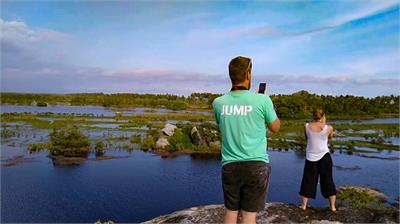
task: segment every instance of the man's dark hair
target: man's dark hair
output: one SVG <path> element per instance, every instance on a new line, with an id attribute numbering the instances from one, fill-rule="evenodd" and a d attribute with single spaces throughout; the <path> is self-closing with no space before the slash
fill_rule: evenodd
<path id="1" fill-rule="evenodd" d="M 252 66 L 251 59 L 246 57 L 240 56 L 238 56 L 231 60 L 229 64 L 229 75 L 233 85 L 239 84 L 245 80 L 246 74 L 247 71 L 251 70 Z"/>

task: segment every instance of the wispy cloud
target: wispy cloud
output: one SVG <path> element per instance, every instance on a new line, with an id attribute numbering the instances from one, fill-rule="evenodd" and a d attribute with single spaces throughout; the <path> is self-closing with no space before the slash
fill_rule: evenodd
<path id="1" fill-rule="evenodd" d="M 346 23 L 366 17 L 373 15 L 380 12 L 381 11 L 394 6 L 399 5 L 399 1 L 397 0 L 383 0 L 381 1 L 370 1 L 362 2 L 360 3 L 365 3 L 364 6 L 347 13 L 340 14 L 325 22 L 329 25 L 332 26 L 339 26 Z"/>
<path id="2" fill-rule="evenodd" d="M 53 30 L 49 29 L 39 28 L 34 28 L 27 26 L 24 22 L 18 21 L 5 21 L 0 18 L 0 30 L 2 31 L 0 34 L 1 41 L 6 42 L 11 42 L 19 44 L 33 44 L 37 42 L 48 41 L 62 41 L 66 39 L 73 38 L 73 35 L 67 34 Z"/>
<path id="3" fill-rule="evenodd" d="M 311 34 L 333 29 L 336 26 L 329 26 L 319 27 L 297 31 L 284 30 L 282 29 L 275 28 L 271 26 L 265 25 L 266 26 L 252 27 L 243 27 L 230 30 L 226 31 L 225 33 L 226 35 L 231 37 L 240 36 L 299 36 Z"/>
<path id="4" fill-rule="evenodd" d="M 319 25 L 315 24 L 308 28 L 306 27 L 302 29 L 298 30 L 294 30 L 278 28 L 271 25 L 266 25 L 250 26 L 246 25 L 236 28 L 225 31 L 224 34 L 229 37 L 244 36 L 253 36 L 251 37 L 260 36 L 297 36 L 308 35 L 322 32 L 331 30 L 341 26 L 347 23 L 367 17 L 375 14 L 394 6 L 399 5 L 399 0 L 387 0 L 385 1 L 373 1 L 367 2 L 363 5 L 364 6 L 346 13 L 340 14 L 334 17 L 321 22 Z"/>
<path id="5" fill-rule="evenodd" d="M 88 12 L 93 9 L 84 4 L 71 5 L 67 2 L 62 9 L 56 4 L 49 5 L 42 3 L 35 4 L 44 14 L 33 14 L 28 10 L 12 11 L 13 7 L 5 8 L 5 17 L 0 22 L 0 33 L 2 61 L 1 66 L 2 91 L 43 92 L 136 92 L 188 94 L 192 92 L 212 92 L 221 93 L 229 90 L 230 82 L 227 72 L 227 65 L 230 59 L 237 55 L 246 55 L 252 58 L 254 63 L 254 75 L 253 86 L 262 81 L 267 81 L 274 93 L 289 93 L 303 89 L 318 93 L 355 94 L 371 96 L 398 93 L 399 73 L 398 12 L 393 10 L 398 1 L 352 1 L 348 2 L 320 2 L 309 7 L 293 7 L 299 4 L 262 2 L 240 6 L 235 3 L 218 4 L 210 3 L 188 5 L 178 2 L 173 6 L 150 3 L 129 5 L 141 12 L 134 15 L 120 13 L 125 3 L 121 3 L 116 7 L 98 7 L 105 12 L 94 16 Z M 60 11 L 59 18 L 50 18 L 46 12 L 55 9 Z M 19 7 L 28 9 L 27 5 L 16 3 Z M 17 18 L 12 13 L 22 19 L 17 21 L 9 18 Z M 152 14 L 161 10 L 161 16 Z M 82 23 L 73 23 L 80 18 Z"/>

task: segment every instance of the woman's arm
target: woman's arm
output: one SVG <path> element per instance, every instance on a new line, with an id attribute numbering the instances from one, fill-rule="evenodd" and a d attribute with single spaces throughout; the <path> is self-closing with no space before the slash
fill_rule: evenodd
<path id="1" fill-rule="evenodd" d="M 307 138 L 306 127 L 307 123 L 304 127 L 304 133 L 306 144 L 307 142 Z"/>
<path id="2" fill-rule="evenodd" d="M 328 138 L 332 138 L 334 134 L 334 131 L 332 126 L 330 125 L 328 125 Z"/>

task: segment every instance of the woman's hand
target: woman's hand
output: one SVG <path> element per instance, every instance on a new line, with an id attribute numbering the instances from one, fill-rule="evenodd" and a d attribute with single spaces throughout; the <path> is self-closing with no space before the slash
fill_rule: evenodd
<path id="1" fill-rule="evenodd" d="M 334 131 L 333 134 L 333 136 L 338 137 L 346 137 L 346 135 L 339 133 Z"/>

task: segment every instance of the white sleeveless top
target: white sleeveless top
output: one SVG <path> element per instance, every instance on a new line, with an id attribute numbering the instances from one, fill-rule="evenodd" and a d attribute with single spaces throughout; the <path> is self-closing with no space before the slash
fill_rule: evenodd
<path id="1" fill-rule="evenodd" d="M 307 138 L 306 157 L 306 159 L 310 161 L 317 161 L 321 159 L 328 151 L 329 153 L 328 142 L 328 136 L 327 132 L 328 128 L 328 125 L 325 125 L 322 131 L 318 132 L 314 132 L 309 128 L 309 124 L 307 123 L 306 124 L 305 126 Z"/>

